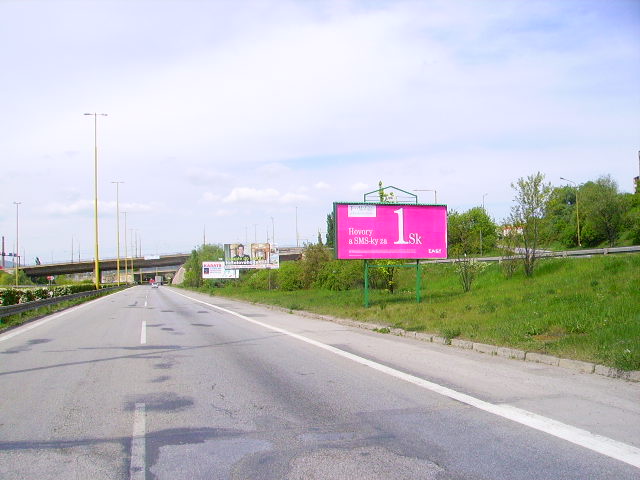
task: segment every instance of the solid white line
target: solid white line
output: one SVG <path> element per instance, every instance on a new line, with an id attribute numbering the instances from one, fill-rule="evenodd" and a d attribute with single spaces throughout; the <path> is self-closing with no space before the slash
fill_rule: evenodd
<path id="1" fill-rule="evenodd" d="M 121 291 L 92 300 L 70 308 L 37 321 L 31 322 L 23 326 L 15 328 L 9 332 L 0 335 L 0 342 L 2 342 L 26 332 L 43 325 L 51 321 L 78 310 L 93 304 L 96 302 L 105 300 L 113 295 L 117 295 L 122 293 L 125 291 Z"/>
<path id="2" fill-rule="evenodd" d="M 145 460 L 146 454 L 146 424 L 145 403 L 135 403 L 134 418 L 130 457 L 130 480 L 144 480 L 146 475 L 146 464 Z"/>
<path id="3" fill-rule="evenodd" d="M 141 333 L 140 342 L 142 345 L 146 344 L 146 332 L 147 322 L 145 321 L 142 322 Z"/>
<path id="4" fill-rule="evenodd" d="M 394 377 L 482 410 L 527 426 L 554 436 L 631 465 L 640 469 L 640 449 L 636 447 L 539 415 L 519 408 L 504 404 L 493 404 L 443 386 L 403 372 L 373 361 L 322 343 L 278 327 L 267 324 L 213 304 L 187 296 L 170 289 L 174 293 L 191 300 L 214 308 L 254 324 L 294 338 Z"/>

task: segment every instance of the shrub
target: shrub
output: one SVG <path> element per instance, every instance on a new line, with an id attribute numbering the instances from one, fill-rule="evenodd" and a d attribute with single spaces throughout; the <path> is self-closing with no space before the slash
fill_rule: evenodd
<path id="1" fill-rule="evenodd" d="M 303 288 L 302 275 L 302 269 L 299 262 L 284 262 L 280 264 L 277 276 L 277 284 L 279 289 L 285 291 L 291 291 L 298 290 Z"/>
<path id="2" fill-rule="evenodd" d="M 333 260 L 324 264 L 322 268 L 318 273 L 315 285 L 317 287 L 335 291 L 344 291 L 364 285 L 363 263 L 360 261 L 349 261 Z"/>

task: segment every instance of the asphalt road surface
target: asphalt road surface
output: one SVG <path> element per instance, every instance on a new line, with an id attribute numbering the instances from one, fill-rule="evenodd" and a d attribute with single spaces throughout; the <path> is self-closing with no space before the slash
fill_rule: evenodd
<path id="1" fill-rule="evenodd" d="M 362 330 L 252 305 L 166 287 L 139 286 L 108 296 L 0 335 L 0 479 L 386 479 L 640 479 L 640 384 L 512 360 Z"/>

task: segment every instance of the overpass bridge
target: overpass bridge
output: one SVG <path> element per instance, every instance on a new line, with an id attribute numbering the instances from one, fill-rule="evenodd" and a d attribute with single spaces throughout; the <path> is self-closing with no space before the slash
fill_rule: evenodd
<path id="1" fill-rule="evenodd" d="M 19 268 L 29 277 L 41 277 L 68 274 L 88 273 L 94 271 L 94 260 L 87 261 L 29 266 Z M 170 255 L 128 258 L 128 269 L 133 265 L 133 270 L 137 270 L 151 268 L 157 268 L 166 271 L 177 271 L 186 261 L 190 256 L 190 254 L 174 254 Z M 101 272 L 113 271 L 117 271 L 117 259 L 102 259 L 99 262 Z M 124 258 L 120 258 L 120 270 L 124 273 Z"/>
<path id="2" fill-rule="evenodd" d="M 159 272 L 175 272 L 190 258 L 190 253 L 180 253 L 176 254 L 128 258 L 128 268 L 135 270 L 137 275 L 140 270 L 147 273 L 155 269 Z M 26 266 L 20 268 L 28 277 L 41 277 L 72 274 L 89 273 L 94 271 L 94 260 L 86 260 L 86 261 Z M 302 256 L 303 247 L 281 247 L 279 251 L 280 261 L 290 261 L 299 260 Z M 117 268 L 117 259 L 100 259 L 100 272 L 115 272 Z M 124 258 L 120 258 L 120 272 L 124 273 Z"/>

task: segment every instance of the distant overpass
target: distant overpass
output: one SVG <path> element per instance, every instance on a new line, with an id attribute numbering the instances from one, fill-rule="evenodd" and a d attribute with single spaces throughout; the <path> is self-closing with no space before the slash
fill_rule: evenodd
<path id="1" fill-rule="evenodd" d="M 41 277 L 67 274 L 88 273 L 94 271 L 94 260 L 88 261 L 74 262 L 29 266 L 19 268 L 28 276 L 33 277 Z M 137 257 L 132 259 L 128 259 L 128 267 L 130 269 L 133 261 L 133 269 L 136 270 L 147 268 L 168 267 L 176 267 L 175 270 L 185 263 L 191 254 L 175 254 L 149 257 Z M 117 259 L 105 259 L 99 261 L 100 266 L 100 270 L 104 272 L 117 270 Z M 124 258 L 120 258 L 120 269 L 123 273 L 125 269 L 124 262 Z"/>
<path id="2" fill-rule="evenodd" d="M 28 277 L 40 277 L 94 272 L 94 261 L 92 260 L 77 262 L 71 262 L 20 267 L 20 268 Z M 176 267 L 170 270 L 177 271 L 187 260 L 191 254 L 176 254 L 155 256 L 139 257 L 133 258 L 133 270 L 137 270 L 151 268 L 161 268 L 165 271 L 167 271 L 166 267 Z M 286 261 L 299 260 L 302 256 L 303 247 L 284 247 L 279 249 L 280 255 L 280 261 Z M 117 271 L 117 259 L 104 259 L 99 261 L 101 272 Z M 124 258 L 120 258 L 120 271 L 124 273 Z M 132 263 L 132 259 L 128 258 L 128 268 L 131 268 Z"/>

